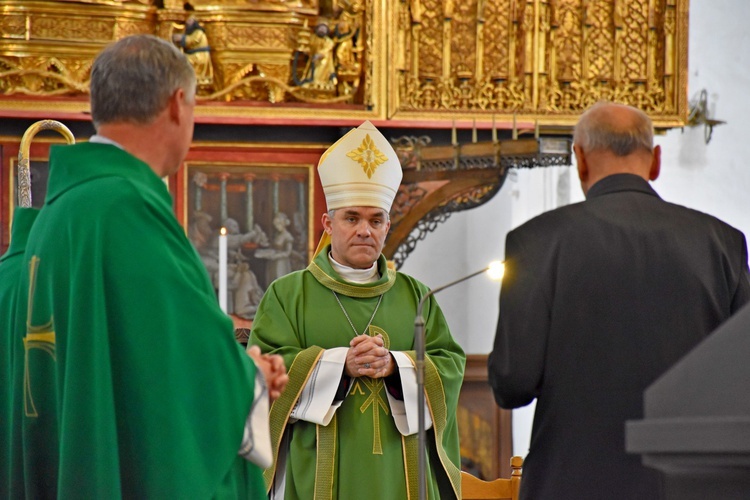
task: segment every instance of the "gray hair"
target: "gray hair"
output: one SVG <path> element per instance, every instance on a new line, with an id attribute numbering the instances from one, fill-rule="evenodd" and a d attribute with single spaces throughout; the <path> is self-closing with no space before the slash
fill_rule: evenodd
<path id="1" fill-rule="evenodd" d="M 189 61 L 175 46 L 164 40 L 151 35 L 133 35 L 121 39 L 105 48 L 97 57 L 93 64 L 90 85 L 92 118 L 96 128 L 102 124 L 117 122 L 127 122 L 139 124 L 148 124 L 166 107 L 169 99 L 179 87 L 185 91 L 186 99 L 194 99 L 196 84 L 195 72 Z"/>
<path id="2" fill-rule="evenodd" d="M 609 150 L 617 156 L 627 156 L 639 150 L 650 152 L 653 150 L 653 123 L 646 113 L 634 107 L 602 101 L 595 104 L 582 114 L 574 130 L 574 143 L 587 152 L 595 150 Z M 630 112 L 626 119 L 621 114 L 612 113 L 613 108 L 627 108 Z"/>

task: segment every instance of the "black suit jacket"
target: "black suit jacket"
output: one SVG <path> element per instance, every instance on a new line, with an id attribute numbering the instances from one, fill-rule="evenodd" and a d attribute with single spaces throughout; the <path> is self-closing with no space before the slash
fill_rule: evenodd
<path id="1" fill-rule="evenodd" d="M 742 233 L 712 216 L 663 201 L 644 179 L 632 174 L 617 174 L 598 181 L 590 190 L 586 201 L 542 214 L 509 233 L 506 240 L 506 272 L 501 289 L 499 318 L 493 351 L 489 358 L 489 377 L 497 403 L 504 408 L 516 408 L 537 400 L 529 452 L 524 464 L 521 496 L 525 499 L 658 499 L 660 488 L 658 473 L 641 465 L 640 456 L 625 454 L 624 421 L 642 418 L 642 392 L 652 382 L 750 299 L 746 241 Z"/>

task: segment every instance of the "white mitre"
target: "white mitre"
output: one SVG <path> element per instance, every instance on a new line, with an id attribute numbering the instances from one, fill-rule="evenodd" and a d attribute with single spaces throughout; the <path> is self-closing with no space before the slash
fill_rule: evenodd
<path id="1" fill-rule="evenodd" d="M 403 175 L 401 164 L 391 144 L 368 120 L 357 128 L 350 131 L 329 148 L 322 156 L 319 162 L 318 171 L 325 196 L 328 210 L 360 206 L 381 208 L 389 212 Z"/>

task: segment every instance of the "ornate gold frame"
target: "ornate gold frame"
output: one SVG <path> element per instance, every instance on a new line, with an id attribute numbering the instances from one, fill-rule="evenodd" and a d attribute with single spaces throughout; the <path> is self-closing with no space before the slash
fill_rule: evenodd
<path id="1" fill-rule="evenodd" d="M 689 0 L 613 0 L 609 2 L 578 0 L 302 0 L 295 2 L 260 0 L 249 4 L 233 0 L 195 0 L 195 16 L 215 38 L 210 52 L 222 75 L 224 90 L 204 93 L 195 114 L 199 123 L 263 123 L 287 125 L 353 125 L 366 119 L 398 126 L 449 126 L 451 122 L 471 120 L 478 128 L 489 129 L 493 121 L 502 129 L 514 120 L 539 123 L 542 127 L 569 130 L 581 110 L 600 98 L 635 104 L 650 114 L 658 128 L 683 127 L 688 115 L 687 88 L 687 50 Z M 89 0 L 88 4 L 49 0 L 0 0 L 0 116 L 88 119 L 86 97 L 87 73 L 94 55 L 108 42 L 131 33 L 154 33 L 167 39 L 186 16 L 179 2 L 167 0 L 164 8 L 153 7 L 153 0 Z M 361 91 L 351 104 L 340 104 L 341 98 L 315 90 L 307 91 L 309 102 L 276 102 L 290 87 L 287 81 L 290 57 L 323 9 L 342 9 L 360 1 L 366 29 L 359 49 L 363 50 Z M 267 101 L 247 100 L 258 93 L 258 85 L 268 87 Z"/>

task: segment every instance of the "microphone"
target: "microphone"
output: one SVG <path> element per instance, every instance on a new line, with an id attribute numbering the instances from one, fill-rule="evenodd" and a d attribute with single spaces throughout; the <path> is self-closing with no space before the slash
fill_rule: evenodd
<path id="1" fill-rule="evenodd" d="M 483 273 L 487 272 L 490 279 L 498 281 L 502 278 L 504 271 L 504 263 L 499 261 L 493 261 L 487 267 L 441 286 L 430 290 L 419 300 L 415 322 L 415 335 L 417 394 L 418 428 L 418 460 L 419 500 L 426 500 L 426 436 L 424 408 L 425 404 L 424 383 L 424 361 L 426 348 L 425 343 L 425 322 L 422 312 L 424 304 L 430 297 L 443 290 Z"/>

